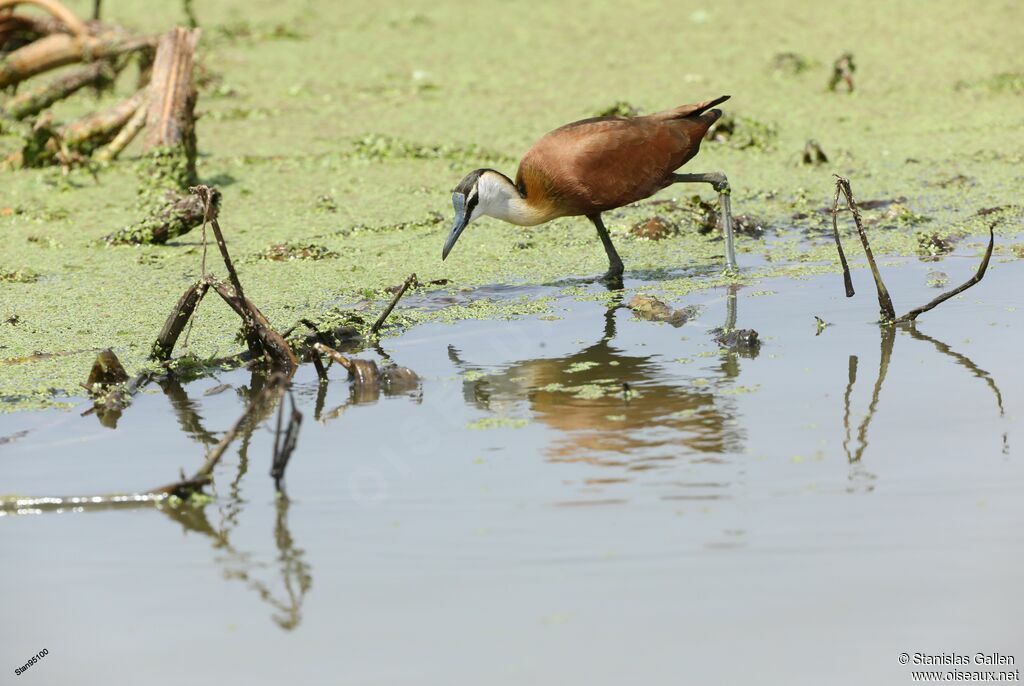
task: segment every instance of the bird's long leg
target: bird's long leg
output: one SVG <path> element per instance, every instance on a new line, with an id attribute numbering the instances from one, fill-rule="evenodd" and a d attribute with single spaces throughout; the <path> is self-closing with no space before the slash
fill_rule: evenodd
<path id="1" fill-rule="evenodd" d="M 617 252 L 603 223 L 600 214 L 588 215 L 588 217 L 594 224 L 600 237 L 606 251 L 609 261 L 609 269 L 605 278 L 614 279 L 618 279 L 622 276 L 624 269 L 623 263 Z"/>
<path id="2" fill-rule="evenodd" d="M 711 173 L 675 174 L 671 176 L 673 183 L 709 183 L 719 195 L 721 220 L 725 243 L 726 269 L 733 270 L 737 269 L 733 223 L 731 213 L 731 189 L 727 178 L 724 173 L 718 172 Z"/>

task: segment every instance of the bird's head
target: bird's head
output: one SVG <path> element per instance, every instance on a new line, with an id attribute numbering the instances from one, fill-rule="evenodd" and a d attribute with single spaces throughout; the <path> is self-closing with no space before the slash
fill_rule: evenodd
<path id="1" fill-rule="evenodd" d="M 446 258 L 461 234 L 470 223 L 483 215 L 487 215 L 505 219 L 506 211 L 509 200 L 519 195 L 512 181 L 501 173 L 491 169 L 477 169 L 466 175 L 453 191 L 452 199 L 454 211 L 454 222 L 442 252 L 442 259 Z"/>

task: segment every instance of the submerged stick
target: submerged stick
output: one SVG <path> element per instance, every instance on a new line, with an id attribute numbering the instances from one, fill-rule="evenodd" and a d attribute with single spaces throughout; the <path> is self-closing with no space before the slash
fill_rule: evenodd
<path id="1" fill-rule="evenodd" d="M 412 273 L 406 280 L 395 294 L 391 301 L 370 329 L 370 334 L 376 334 L 380 329 L 396 305 L 399 300 L 410 286 L 417 280 L 416 273 Z"/>
<path id="2" fill-rule="evenodd" d="M 928 303 L 911 311 L 897 319 L 896 323 L 913 322 L 920 315 L 934 308 L 943 302 L 955 296 L 973 286 L 982 280 L 987 270 L 994 247 L 994 231 L 995 221 L 989 227 L 990 237 L 988 245 L 982 261 L 974 275 L 963 284 L 947 292 L 940 295 Z"/>

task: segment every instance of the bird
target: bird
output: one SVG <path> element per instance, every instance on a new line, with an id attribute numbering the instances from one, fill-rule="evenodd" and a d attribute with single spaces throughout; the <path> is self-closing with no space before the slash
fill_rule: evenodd
<path id="1" fill-rule="evenodd" d="M 594 224 L 610 263 L 605 279 L 620 280 L 625 268 L 601 219 L 601 213 L 642 200 L 675 183 L 687 182 L 708 183 L 719 193 L 727 269 L 736 269 L 729 182 L 723 172 L 688 174 L 674 173 L 698 153 L 700 144 L 710 127 L 722 116 L 722 111 L 714 108 L 731 97 L 726 95 L 703 102 L 681 106 L 645 116 L 606 116 L 584 119 L 561 126 L 540 138 L 521 159 L 515 180 L 496 170 L 482 167 L 467 174 L 453 191 L 454 222 L 441 252 L 444 261 L 468 225 L 479 217 L 490 216 L 519 226 L 534 226 L 565 216 L 585 216 Z"/>

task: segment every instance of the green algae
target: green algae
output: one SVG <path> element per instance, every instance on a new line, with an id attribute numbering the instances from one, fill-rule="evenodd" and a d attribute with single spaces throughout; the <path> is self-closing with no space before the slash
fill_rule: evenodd
<path id="1" fill-rule="evenodd" d="M 284 243 L 272 244 L 252 257 L 249 261 L 256 260 L 284 261 L 299 260 L 323 260 L 337 257 L 338 253 L 328 249 L 324 246 L 304 241 L 290 241 Z"/>
<path id="2" fill-rule="evenodd" d="M 766 123 L 749 116 L 725 113 L 709 130 L 706 136 L 707 140 L 712 143 L 724 143 L 739 150 L 772 151 L 776 148 L 778 136 L 778 129 L 774 124 Z"/>
<path id="3" fill-rule="evenodd" d="M 9 270 L 0 268 L 0 282 L 13 283 L 33 283 L 39 279 L 39 274 L 33 270 L 27 268 L 23 269 Z"/>
<path id="4" fill-rule="evenodd" d="M 994 94 L 1007 93 L 1018 95 L 1024 94 L 1024 71 L 1018 72 L 1008 72 L 998 73 L 986 78 L 975 81 L 958 81 L 955 85 L 955 90 L 962 90 L 981 89 Z"/>
<path id="5" fill-rule="evenodd" d="M 859 199 L 907 197 L 906 206 L 931 222 L 892 221 L 869 227 L 877 255 L 920 257 L 919 234 L 974 236 L 998 217 L 997 255 L 1024 258 L 1020 245 L 1001 244 L 1020 223 L 1020 212 L 975 216 L 980 209 L 1016 203 L 1024 125 L 1005 114 L 1020 106 L 1012 77 L 1024 68 L 1014 49 L 1022 8 L 987 11 L 944 0 L 922 15 L 910 0 L 874 4 L 887 18 L 882 28 L 860 7 L 804 5 L 796 17 L 782 0 L 770 0 L 755 14 L 734 0 L 721 2 L 697 32 L 682 7 L 641 13 L 612 2 L 593 2 L 574 15 L 577 30 L 603 36 L 612 28 L 664 45 L 677 45 L 683 27 L 686 50 L 638 51 L 632 41 L 565 42 L 563 11 L 540 7 L 513 16 L 500 4 L 466 7 L 454 2 L 433 2 L 402 9 L 349 8 L 343 14 L 327 3 L 252 5 L 233 0 L 199 8 L 205 31 L 200 47 L 204 63 L 224 81 L 200 97 L 198 178 L 223 190 L 222 224 L 234 256 L 257 255 L 271 244 L 315 244 L 338 255 L 328 260 L 257 261 L 239 266 L 248 295 L 282 331 L 302 318 L 373 321 L 389 287 L 414 270 L 424 282 L 445 277 L 453 290 L 498 283 L 537 284 L 602 273 L 607 262 L 588 222 L 570 217 L 527 230 L 484 219 L 471 226 L 448 261 L 440 262 L 453 185 L 471 168 L 492 165 L 514 175 L 516 158 L 539 136 L 564 122 L 591 115 L 599 103 L 642 103 L 652 111 L 731 92 L 723 108 L 773 130 L 767 145 L 709 144 L 683 171 L 724 171 L 730 176 L 734 212 L 762 217 L 774 229 L 763 238 L 739 238 L 743 285 L 778 276 L 795 279 L 840 271 L 828 234 L 833 170 L 850 177 Z M 0 314 L 24 320 L 0 332 L 3 357 L 19 359 L 40 351 L 84 350 L 4 367 L 0 387 L 5 409 L 75 393 L 96 349 L 113 347 L 131 373 L 143 365 L 157 331 L 183 290 L 199 276 L 199 237 L 190 233 L 163 246 L 101 247 L 98 239 L 138 219 L 139 207 L 159 198 L 162 188 L 139 188 L 135 171 L 148 173 L 135 142 L 118 164 L 100 169 L 96 181 L 85 170 L 30 170 L 0 173 L 0 230 L 6 238 L 2 267 L 45 275 L 31 282 L 4 282 L 0 288 Z M 629 238 L 628 227 L 669 209 L 645 203 L 605 215 L 628 272 L 661 279 L 657 293 L 672 298 L 738 281 L 721 273 L 722 245 L 714 230 L 703 236 L 680 209 L 677 234 L 659 242 Z M 399 306 L 388 322 L 389 333 L 425 321 L 552 314 L 548 303 L 485 301 L 430 313 Z M 237 317 L 221 304 L 205 303 L 183 354 L 205 361 L 236 352 Z M 110 18 L 156 32 L 181 21 L 179 6 L 121 2 Z M 857 92 L 838 98 L 824 90 L 837 44 L 857 46 Z M 76 99 L 55 105 L 56 120 L 66 121 L 130 94 L 126 82 L 100 100 Z M 766 55 L 797 51 L 803 67 L 781 78 L 765 78 Z M 796 166 L 791 159 L 810 137 L 830 152 L 831 166 Z M 950 115 L 950 96 L 958 81 L 979 85 L 983 97 Z M 714 202 L 710 188 L 676 185 L 657 196 L 685 204 L 693 195 Z M 0 132 L 0 154 L 19 148 L 21 126 Z M 944 29 L 967 22 L 987 38 L 983 45 Z M 502 51 L 489 50 L 495 14 L 505 17 Z M 180 164 L 166 159 L 168 185 L 192 182 Z M 916 47 L 933 35 L 947 36 L 940 49 L 923 53 Z M 354 313 L 338 312 L 339 303 L 359 302 L 368 292 L 373 301 Z M 455 22 L 465 30 L 459 42 L 437 29 Z M 49 249 L 27 238 L 43 234 L 64 246 Z M 965 238 L 954 249 L 970 255 L 979 248 Z M 579 64 L 600 66 L 566 77 L 564 69 Z M 976 184 L 936 184 L 961 174 Z"/>
<path id="6" fill-rule="evenodd" d="M 474 430 L 500 429 L 507 428 L 516 429 L 525 427 L 529 424 L 529 420 L 521 418 L 513 418 L 488 416 L 477 420 L 468 424 L 467 428 Z"/>

